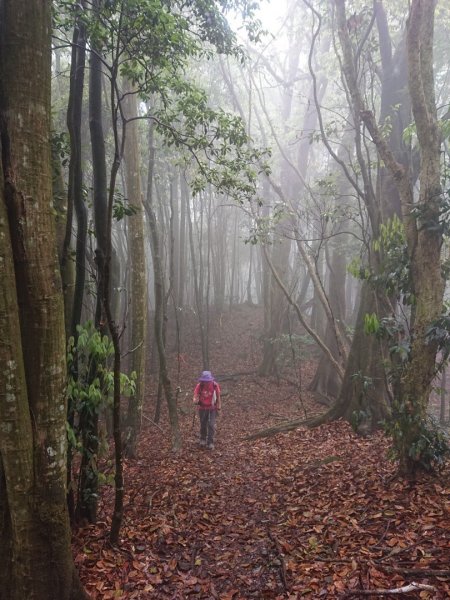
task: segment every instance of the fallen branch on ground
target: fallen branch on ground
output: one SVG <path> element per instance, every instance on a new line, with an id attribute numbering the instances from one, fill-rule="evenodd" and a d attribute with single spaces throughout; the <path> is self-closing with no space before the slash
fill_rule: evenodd
<path id="1" fill-rule="evenodd" d="M 249 375 L 253 375 L 257 372 L 254 370 L 252 371 L 240 372 L 222 376 L 218 375 L 215 377 L 216 381 L 221 382 L 230 380 L 234 380 L 240 377 Z"/>
<path id="2" fill-rule="evenodd" d="M 304 426 L 310 427 L 314 425 L 314 423 L 318 417 L 315 416 L 308 419 L 304 419 L 304 417 L 285 422 L 256 432 L 245 437 L 244 440 L 252 440 L 261 438 L 268 437 L 293 430 L 299 427 Z"/>
<path id="3" fill-rule="evenodd" d="M 288 593 L 289 589 L 287 578 L 286 567 L 283 553 L 279 543 L 276 537 L 269 531 L 268 535 L 271 540 L 272 541 L 277 552 L 279 563 L 280 561 L 280 575 L 284 590 Z"/>
<path id="4" fill-rule="evenodd" d="M 283 420 L 285 420 L 285 415 L 282 415 L 274 413 L 269 413 L 267 416 L 267 418 L 273 418 Z"/>
<path id="5" fill-rule="evenodd" d="M 406 585 L 399 588 L 387 589 L 364 590 L 362 589 L 352 590 L 344 593 L 340 598 L 347 598 L 352 596 L 363 595 L 369 596 L 376 595 L 385 595 L 390 594 L 394 595 L 399 594 L 403 594 L 411 592 L 420 590 L 434 592 L 438 590 L 434 586 L 412 582 L 411 584 Z"/>
<path id="6" fill-rule="evenodd" d="M 450 578 L 450 570 L 429 569 L 425 568 L 421 569 L 417 568 L 407 568 L 384 565 L 381 559 L 375 563 L 384 571 L 391 572 L 400 573 L 406 575 L 418 576 L 433 577 Z"/>
<path id="7" fill-rule="evenodd" d="M 148 421 L 153 425 L 159 429 L 160 431 L 164 433 L 164 431 L 162 427 L 154 421 L 148 417 L 144 415 L 141 416 Z"/>

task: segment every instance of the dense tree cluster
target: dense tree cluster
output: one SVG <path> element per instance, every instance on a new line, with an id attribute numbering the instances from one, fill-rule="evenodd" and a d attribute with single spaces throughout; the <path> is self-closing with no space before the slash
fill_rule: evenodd
<path id="1" fill-rule="evenodd" d="M 344 417 L 360 434 L 386 427 L 403 476 L 439 467 L 448 449 L 441 431 L 430 423 L 427 409 L 432 388 L 445 370 L 449 352 L 449 325 L 445 295 L 448 272 L 448 68 L 447 59 L 450 10 L 441 2 L 412 0 L 409 7 L 374 0 L 370 7 L 358 2 L 288 2 L 278 30 L 258 19 L 258 5 L 246 0 L 53 0 L 3 0 L 0 4 L 0 266 L 0 374 L 0 596 L 1 600 L 85 598 L 70 555 L 70 522 L 95 522 L 102 475 L 99 462 L 105 440 L 114 448 L 114 503 L 110 539 L 117 544 L 123 515 L 123 457 L 136 458 L 149 369 L 157 375 L 156 425 L 166 399 L 173 451 L 181 450 L 177 400 L 168 340 L 175 340 L 177 357 L 190 349 L 184 326 L 188 315 L 195 313 L 204 369 L 210 368 L 211 320 L 240 302 L 264 307 L 264 329 L 261 333 L 259 376 L 280 378 L 294 374 L 306 347 L 318 349 L 317 371 L 310 386 L 327 410 L 310 425 Z M 440 418 L 446 420 L 445 385 Z"/>

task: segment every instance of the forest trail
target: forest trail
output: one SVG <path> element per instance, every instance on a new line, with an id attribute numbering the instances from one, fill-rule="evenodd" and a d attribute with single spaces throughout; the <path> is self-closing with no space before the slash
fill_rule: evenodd
<path id="1" fill-rule="evenodd" d="M 255 371 L 255 337 L 261 315 L 249 306 L 226 317 L 221 332 L 214 331 L 211 367 L 224 389 L 223 410 L 218 423 L 215 451 L 198 448 L 198 416 L 193 424 L 191 392 L 200 368 L 194 338 L 191 349 L 180 360 L 180 376 L 172 376 L 181 389 L 180 402 L 184 449 L 177 455 L 171 454 L 167 435 L 146 421 L 137 460 L 126 462 L 126 502 L 121 551 L 113 549 L 106 543 L 113 490 L 105 486 L 99 523 L 79 530 L 75 539 L 76 561 L 87 589 L 95 599 L 194 598 L 232 600 L 251 598 L 344 598 L 345 592 L 357 589 L 391 589 L 415 582 L 435 588 L 398 597 L 441 599 L 450 597 L 450 542 L 449 469 L 438 479 L 426 479 L 413 485 L 394 478 L 395 465 L 387 459 L 388 442 L 381 433 L 366 439 L 356 437 L 346 423 L 336 423 L 311 430 L 302 429 L 274 437 L 249 442 L 244 440 L 247 434 L 280 421 L 319 410 L 305 391 L 300 399 L 293 385 L 247 375 L 229 379 L 231 373 Z M 303 391 L 315 358 L 303 357 Z"/>

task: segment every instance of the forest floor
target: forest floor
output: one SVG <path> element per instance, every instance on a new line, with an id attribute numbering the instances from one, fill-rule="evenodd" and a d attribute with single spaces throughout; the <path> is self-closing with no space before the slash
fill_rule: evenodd
<path id="1" fill-rule="evenodd" d="M 211 367 L 224 392 L 222 413 L 218 421 L 216 447 L 212 452 L 198 447 L 198 420 L 192 407 L 192 391 L 201 368 L 198 339 L 193 335 L 173 374 L 173 383 L 181 388 L 179 400 L 183 448 L 176 456 L 171 452 L 166 417 L 161 423 L 163 432 L 145 419 L 138 458 L 125 463 L 126 498 L 120 548 L 111 548 L 108 538 L 113 495 L 112 487 L 103 486 L 98 523 L 80 528 L 74 534 L 75 560 L 84 584 L 93 599 L 256 599 L 419 598 L 438 600 L 450 597 L 450 466 L 436 478 L 426 477 L 412 484 L 396 477 L 396 464 L 387 458 L 389 443 L 382 433 L 366 438 L 357 437 L 346 423 L 338 422 L 311 430 L 303 429 L 247 442 L 246 435 L 291 418 L 323 411 L 306 390 L 316 363 L 315 356 L 302 356 L 301 388 L 290 382 L 259 378 L 255 373 L 260 351 L 257 337 L 261 329 L 261 310 L 243 306 L 217 320 L 211 336 Z M 150 382 L 146 413 L 148 419 L 153 419 L 154 383 Z M 396 594 L 378 592 L 403 587 L 415 583 L 423 588 Z"/>

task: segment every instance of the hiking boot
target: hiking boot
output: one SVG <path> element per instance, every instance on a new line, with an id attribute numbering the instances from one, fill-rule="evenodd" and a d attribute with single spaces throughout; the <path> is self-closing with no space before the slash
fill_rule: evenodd
<path id="1" fill-rule="evenodd" d="M 199 444 L 199 446 L 204 447 L 206 446 L 206 440 L 202 439 L 200 439 Z"/>
<path id="2" fill-rule="evenodd" d="M 207 446 L 207 449 L 212 450 L 214 450 L 214 445 L 213 443 L 209 443 Z"/>

